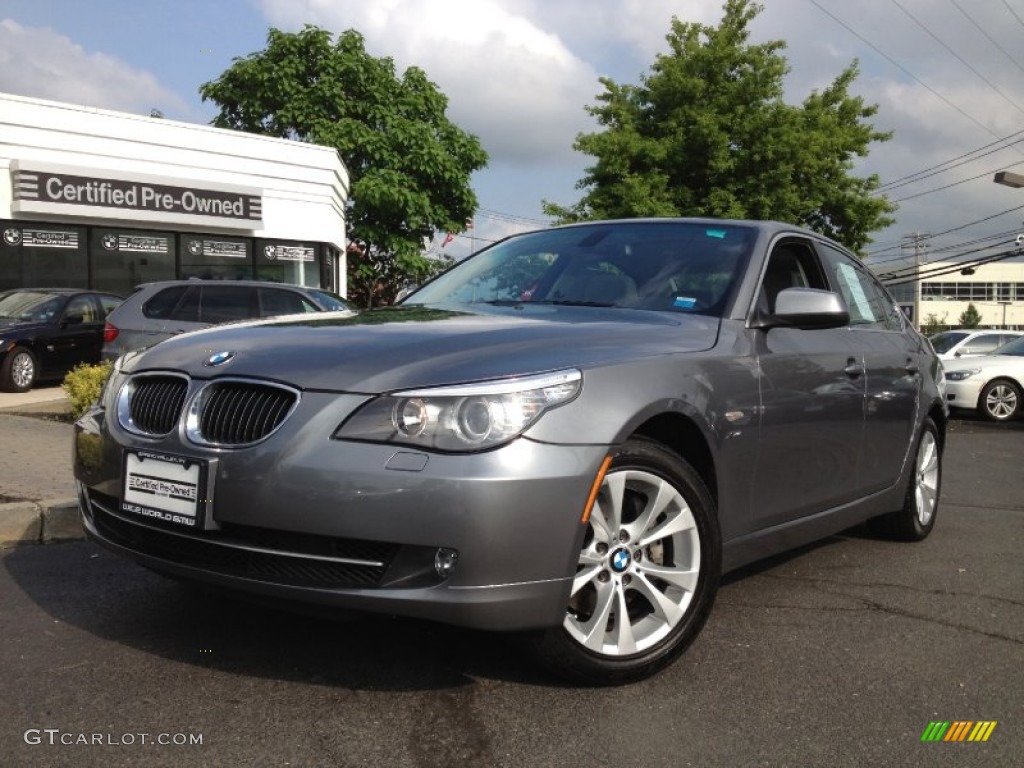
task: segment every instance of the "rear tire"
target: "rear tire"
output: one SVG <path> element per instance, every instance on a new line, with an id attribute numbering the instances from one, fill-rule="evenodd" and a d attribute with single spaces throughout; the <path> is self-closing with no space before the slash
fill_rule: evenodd
<path id="1" fill-rule="evenodd" d="M 14 347 L 4 358 L 0 368 L 0 390 L 19 393 L 29 391 L 35 382 L 38 371 L 35 358 L 29 350 L 22 347 Z"/>
<path id="2" fill-rule="evenodd" d="M 644 440 L 632 440 L 617 449 L 591 512 L 563 624 L 534 637 L 534 646 L 543 664 L 557 675 L 588 685 L 614 685 L 636 681 L 650 676 L 678 658 L 700 632 L 714 602 L 721 570 L 721 542 L 714 502 L 700 478 L 688 463 L 661 445 Z"/>
<path id="3" fill-rule="evenodd" d="M 982 390 L 979 397 L 978 408 L 980 414 L 985 418 L 991 421 L 1001 422 L 1013 419 L 1020 413 L 1022 396 L 1021 388 L 1014 382 L 1008 379 L 997 379 L 987 384 Z"/>
<path id="4" fill-rule="evenodd" d="M 914 542 L 923 540 L 929 535 L 935 524 L 941 487 L 941 446 L 937 428 L 929 417 L 923 424 L 918 439 L 902 510 L 874 518 L 869 523 L 870 530 L 878 536 L 894 540 Z"/>

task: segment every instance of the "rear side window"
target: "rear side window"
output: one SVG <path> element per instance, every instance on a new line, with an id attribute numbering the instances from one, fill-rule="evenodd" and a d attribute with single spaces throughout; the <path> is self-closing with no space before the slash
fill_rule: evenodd
<path id="1" fill-rule="evenodd" d="M 257 290 L 253 287 L 224 285 L 225 286 L 208 286 L 202 286 L 202 294 L 200 310 L 200 321 L 206 323 L 219 323 L 253 318 L 258 316 Z"/>
<path id="2" fill-rule="evenodd" d="M 993 351 L 1004 343 L 1002 334 L 982 334 L 968 341 L 964 346 L 964 351 L 968 351 L 975 354 L 987 353 Z"/>
<path id="3" fill-rule="evenodd" d="M 288 314 L 294 314 L 317 311 L 317 307 L 313 303 L 294 291 L 274 288 L 259 288 L 261 311 L 261 316 L 265 317 Z"/>
<path id="4" fill-rule="evenodd" d="M 189 286 L 173 286 L 161 290 L 143 304 L 142 311 L 144 316 L 151 319 L 167 319 L 171 317 L 173 311 L 187 290 Z"/>
<path id="5" fill-rule="evenodd" d="M 104 319 L 121 303 L 121 299 L 112 295 L 102 294 L 98 294 L 97 297 L 100 300 L 102 319 Z"/>

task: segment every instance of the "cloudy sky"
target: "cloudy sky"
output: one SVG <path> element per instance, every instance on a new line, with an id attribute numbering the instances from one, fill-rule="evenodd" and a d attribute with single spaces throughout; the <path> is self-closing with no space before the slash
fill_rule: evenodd
<path id="1" fill-rule="evenodd" d="M 715 25 L 721 17 L 721 0 L 89 0 L 3 0 L 0 4 L 0 91 L 140 113 L 159 108 L 169 119 L 209 122 L 216 109 L 198 98 L 197 86 L 220 75 L 235 58 L 263 48 L 268 26 L 294 31 L 309 22 L 338 32 L 352 27 L 362 33 L 372 54 L 392 57 L 400 68 L 417 64 L 449 96 L 449 117 L 481 138 L 491 162 L 474 180 L 481 206 L 473 246 L 510 231 L 542 224 L 541 199 L 570 204 L 580 197 L 574 187 L 589 159 L 572 151 L 574 136 L 592 127 L 584 110 L 600 90 L 599 76 L 635 84 L 664 48 L 671 17 Z M 876 234 L 869 259 L 880 268 L 898 255 L 900 241 L 914 232 L 930 234 L 928 260 L 985 247 L 984 253 L 1002 251 L 1024 227 L 1024 192 L 991 183 L 995 170 L 1024 171 L 1024 0 L 767 0 L 752 29 L 754 41 L 783 40 L 791 67 L 786 99 L 797 104 L 813 90 L 823 88 L 855 58 L 863 71 L 852 90 L 880 108 L 874 126 L 895 132 L 892 142 L 875 146 L 857 172 L 880 174 L 890 198 L 901 202 L 895 226 Z M 472 245 L 467 236 L 448 247 L 463 251 Z"/>

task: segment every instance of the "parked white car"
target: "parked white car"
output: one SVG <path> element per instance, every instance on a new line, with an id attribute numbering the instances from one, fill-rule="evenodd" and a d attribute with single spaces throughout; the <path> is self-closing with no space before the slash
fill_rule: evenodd
<path id="1" fill-rule="evenodd" d="M 1020 414 L 1024 389 L 1024 337 L 1019 337 L 1014 341 L 1001 347 L 996 354 L 962 358 L 944 363 L 948 405 L 953 408 L 976 409 L 981 416 L 992 421 L 1007 421 Z"/>
<path id="2" fill-rule="evenodd" d="M 999 347 L 1016 339 L 1023 334 L 1019 331 L 997 330 L 981 330 L 962 329 L 941 332 L 930 336 L 929 340 L 939 357 L 944 361 L 967 356 L 986 355 L 994 353 Z"/>

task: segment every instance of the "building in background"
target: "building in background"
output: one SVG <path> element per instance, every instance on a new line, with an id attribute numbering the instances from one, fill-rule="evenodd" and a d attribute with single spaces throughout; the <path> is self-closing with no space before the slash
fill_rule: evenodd
<path id="1" fill-rule="evenodd" d="M 195 124 L 9 95 L 0 93 L 0 289 L 43 286 L 86 287 L 127 295 L 140 283 L 172 278 L 267 279 L 345 292 L 346 205 L 349 191 L 349 174 L 335 149 Z"/>
<path id="2" fill-rule="evenodd" d="M 995 262 L 973 267 L 970 274 L 962 274 L 957 263 L 928 263 L 927 271 L 950 273 L 924 277 L 920 282 L 919 318 L 915 318 L 916 325 L 929 324 L 947 327 L 959 327 L 959 318 L 972 303 L 982 318 L 979 327 L 990 328 L 1024 329 L 1024 262 L 1015 259 Z"/>

